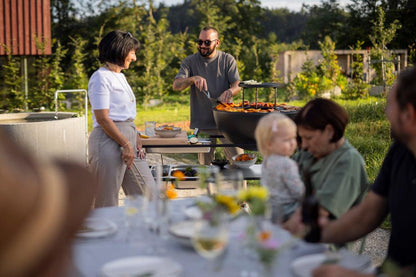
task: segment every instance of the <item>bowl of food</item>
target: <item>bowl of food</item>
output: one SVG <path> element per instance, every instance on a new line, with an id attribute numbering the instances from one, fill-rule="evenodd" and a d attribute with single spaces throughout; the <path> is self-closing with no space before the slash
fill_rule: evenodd
<path id="1" fill-rule="evenodd" d="M 255 164 L 257 160 L 257 155 L 253 153 L 248 154 L 246 153 L 242 154 L 240 154 L 233 157 L 233 164 L 240 168 L 248 168 Z"/>
<path id="2" fill-rule="evenodd" d="M 181 132 L 181 128 L 168 125 L 163 125 L 158 127 L 157 127 L 153 130 L 155 130 L 155 134 L 163 138 L 171 138 L 176 136 Z"/>
<path id="3" fill-rule="evenodd" d="M 224 169 L 225 167 L 228 163 L 229 162 L 225 159 L 214 159 L 216 160 L 212 160 L 211 163 L 212 165 L 216 165 L 217 166 L 221 169 Z"/>

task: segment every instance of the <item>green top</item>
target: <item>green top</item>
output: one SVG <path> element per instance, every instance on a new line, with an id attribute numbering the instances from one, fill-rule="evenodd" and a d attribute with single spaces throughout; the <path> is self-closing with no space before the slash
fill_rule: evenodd
<path id="1" fill-rule="evenodd" d="M 307 151 L 301 151 L 295 154 L 294 160 L 298 162 L 300 174 L 303 176 L 305 171 L 309 171 L 312 185 L 316 196 L 321 206 L 330 212 L 333 216 L 338 217 L 355 205 L 361 201 L 368 187 L 368 179 L 363 158 L 355 148 L 346 140 L 344 144 L 327 156 L 317 160 Z"/>

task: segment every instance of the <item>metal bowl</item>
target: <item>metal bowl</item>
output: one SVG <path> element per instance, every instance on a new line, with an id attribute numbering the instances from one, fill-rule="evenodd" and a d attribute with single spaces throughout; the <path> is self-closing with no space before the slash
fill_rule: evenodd
<path id="1" fill-rule="evenodd" d="M 181 128 L 177 127 L 165 126 L 161 126 L 154 129 L 155 130 L 155 134 L 163 138 L 171 138 L 176 136 L 181 132 Z"/>
<path id="2" fill-rule="evenodd" d="M 249 154 L 241 154 L 237 155 L 232 158 L 233 160 L 233 164 L 241 168 L 248 168 L 255 164 L 257 160 L 257 155 L 253 153 Z M 246 161 L 238 161 L 237 158 L 243 155 L 248 155 L 250 159 Z"/>

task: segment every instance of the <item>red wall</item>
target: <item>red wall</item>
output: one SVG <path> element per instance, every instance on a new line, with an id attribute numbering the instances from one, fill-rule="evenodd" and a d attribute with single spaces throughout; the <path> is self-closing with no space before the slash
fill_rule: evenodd
<path id="1" fill-rule="evenodd" d="M 36 48 L 36 38 L 40 39 L 46 43 L 44 53 L 47 54 L 51 54 L 51 36 L 50 5 L 50 0 L 0 0 L 0 55 L 5 55 L 7 54 L 3 45 L 4 44 L 10 48 L 13 55 L 38 55 L 43 53 Z"/>

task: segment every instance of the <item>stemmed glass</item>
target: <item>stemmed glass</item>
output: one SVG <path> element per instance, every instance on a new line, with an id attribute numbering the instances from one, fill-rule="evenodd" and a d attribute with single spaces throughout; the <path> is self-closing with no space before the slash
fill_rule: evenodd
<path id="1" fill-rule="evenodd" d="M 153 246 L 147 250 L 150 252 L 156 252 L 156 254 L 160 254 L 166 252 L 166 249 L 162 245 L 162 240 L 167 240 L 168 218 L 168 211 L 166 205 L 167 203 L 161 198 L 161 194 L 164 193 L 164 189 L 162 181 L 162 177 L 163 171 L 162 166 L 156 166 L 156 178 L 155 187 L 151 189 L 149 196 L 148 208 L 146 215 L 146 224 L 150 232 L 151 238 L 150 238 L 153 242 Z"/>
<path id="2" fill-rule="evenodd" d="M 229 235 L 228 226 L 228 221 L 226 217 L 221 214 L 217 214 L 214 219 L 207 220 L 205 219 L 199 220 L 195 222 L 194 231 L 192 238 L 192 243 L 194 248 L 199 255 L 206 259 L 210 261 L 211 267 L 210 271 L 218 271 L 220 266 L 216 266 L 216 259 L 222 255 L 227 247 Z"/>

